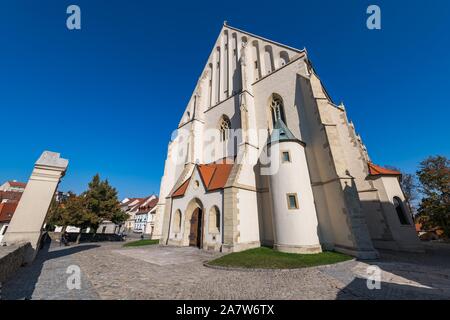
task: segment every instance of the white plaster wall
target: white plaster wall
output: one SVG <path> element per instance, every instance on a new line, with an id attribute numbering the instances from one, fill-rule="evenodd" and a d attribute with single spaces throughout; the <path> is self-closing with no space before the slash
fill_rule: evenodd
<path id="1" fill-rule="evenodd" d="M 220 142 L 219 135 L 219 122 L 223 115 L 226 115 L 230 120 L 232 129 L 237 130 L 241 128 L 241 121 L 240 117 L 238 96 L 235 96 L 206 111 L 204 115 L 205 123 L 204 128 L 205 132 L 203 134 L 204 139 L 202 142 L 204 143 L 203 152 L 203 158 L 201 163 L 210 163 L 222 158 L 235 156 L 237 152 L 236 146 L 238 146 L 242 139 L 240 131 L 236 132 L 238 136 L 237 140 L 231 138 L 224 142 Z"/>
<path id="2" fill-rule="evenodd" d="M 272 196 L 275 235 L 275 243 L 280 245 L 303 246 L 308 246 L 319 245 L 318 230 L 318 223 L 306 160 L 303 148 L 299 143 L 293 142 L 283 142 L 279 144 L 279 152 L 281 158 L 281 152 L 286 151 L 290 153 L 291 162 L 280 163 L 279 171 L 270 177 Z M 287 198 L 287 193 L 296 193 L 297 195 L 299 209 L 288 209 Z"/>
<path id="3" fill-rule="evenodd" d="M 283 100 L 286 124 L 291 131 L 298 139 L 302 140 L 302 137 L 300 129 L 300 123 L 295 99 L 296 95 L 296 73 L 305 73 L 304 62 L 302 58 L 273 73 L 269 76 L 253 84 L 253 90 L 256 113 L 256 121 L 257 129 L 267 130 L 267 128 L 272 128 L 272 122 L 269 105 L 270 99 L 274 93 L 278 94 Z M 259 144 L 260 150 L 265 145 L 266 141 L 265 139 L 260 139 Z"/>
<path id="4" fill-rule="evenodd" d="M 111 222 L 105 222 L 101 224 L 100 224 L 96 232 L 99 233 L 111 234 L 115 233 L 117 225 Z M 101 232 L 103 231 L 103 227 L 106 227 L 105 232 Z"/>
<path id="5" fill-rule="evenodd" d="M 258 209 L 256 192 L 242 189 L 239 189 L 237 196 L 239 214 L 238 218 L 239 222 L 238 229 L 240 235 L 238 243 L 260 242 L 259 224 Z"/>
<path id="6" fill-rule="evenodd" d="M 189 221 L 186 222 L 186 210 L 191 200 L 197 198 L 201 201 L 203 205 L 204 223 L 203 227 L 204 231 L 204 243 L 211 244 L 217 243 L 218 244 L 222 243 L 223 217 L 223 196 L 221 190 L 212 192 L 206 193 L 200 176 L 197 169 L 195 169 L 192 177 L 184 196 L 179 198 L 173 198 L 171 217 L 170 235 L 169 239 L 177 241 L 184 238 L 185 223 L 189 223 Z M 209 214 L 210 210 L 213 206 L 217 206 L 220 211 L 221 224 L 220 225 L 221 229 L 219 234 L 209 234 Z M 174 213 L 179 209 L 182 214 L 182 220 L 180 232 L 178 233 L 173 232 Z M 196 179 L 200 184 L 196 190 L 194 187 Z M 214 241 L 213 237 L 217 238 Z"/>
<path id="7" fill-rule="evenodd" d="M 387 228 L 386 222 L 383 216 L 381 204 L 378 198 L 378 193 L 375 188 L 374 191 L 366 192 L 360 192 L 359 195 L 363 212 L 365 216 L 368 228 L 372 239 L 382 239 L 387 236 L 388 236 L 389 232 Z"/>
<path id="8" fill-rule="evenodd" d="M 382 209 L 384 210 L 387 221 L 394 237 L 401 249 L 411 250 L 420 249 L 420 244 L 412 218 L 406 205 L 403 193 L 401 190 L 397 177 L 389 176 L 384 176 L 374 180 L 380 196 Z M 398 196 L 402 201 L 406 216 L 410 223 L 409 225 L 402 225 L 399 220 L 393 204 L 393 198 Z"/>

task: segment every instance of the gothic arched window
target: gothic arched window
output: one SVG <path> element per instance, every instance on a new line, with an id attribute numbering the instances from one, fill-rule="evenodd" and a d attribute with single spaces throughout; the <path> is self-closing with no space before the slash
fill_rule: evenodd
<path id="1" fill-rule="evenodd" d="M 209 233 L 220 233 L 220 212 L 217 206 L 213 206 L 210 210 L 209 217 Z"/>
<path id="2" fill-rule="evenodd" d="M 276 121 L 280 119 L 285 123 L 286 123 L 284 111 L 283 102 L 280 96 L 274 95 L 273 94 L 270 106 L 271 108 L 271 112 L 273 124 L 275 125 Z"/>
<path id="3" fill-rule="evenodd" d="M 393 200 L 394 207 L 398 216 L 399 220 L 402 225 L 406 225 L 410 224 L 406 213 L 404 209 L 403 204 L 401 199 L 397 197 L 394 197 Z"/>
<path id="4" fill-rule="evenodd" d="M 229 132 L 231 128 L 231 124 L 230 120 L 227 116 L 223 115 L 221 119 L 219 124 L 220 136 L 220 141 L 224 141 L 228 140 L 229 136 Z"/>

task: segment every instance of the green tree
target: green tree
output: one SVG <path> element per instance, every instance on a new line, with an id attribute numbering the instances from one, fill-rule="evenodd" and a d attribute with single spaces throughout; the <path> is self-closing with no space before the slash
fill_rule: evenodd
<path id="1" fill-rule="evenodd" d="M 53 230 L 55 226 L 63 226 L 64 230 L 67 225 L 66 226 L 64 219 L 64 209 L 67 199 L 76 195 L 73 192 L 69 191 L 68 194 L 68 198 L 63 198 L 62 200 L 58 201 L 56 195 L 53 198 L 50 206 L 48 215 L 46 221 L 46 229 L 49 230 Z"/>
<path id="2" fill-rule="evenodd" d="M 80 229 L 80 232 L 77 238 L 77 243 L 79 243 L 82 231 L 93 226 L 97 224 L 97 218 L 91 211 L 87 210 L 86 201 L 85 197 L 81 195 L 80 196 L 72 195 L 67 200 L 62 211 L 62 222 L 64 226 L 68 226 L 68 225 L 76 227 Z"/>
<path id="3" fill-rule="evenodd" d="M 429 157 L 421 162 L 417 174 L 421 187 L 421 191 L 423 195 L 418 211 L 420 219 L 425 228 L 441 227 L 443 230 L 446 237 L 450 237 L 450 161 L 444 156 L 437 156 L 433 157 Z"/>
<path id="4" fill-rule="evenodd" d="M 62 204 L 56 201 L 56 196 L 52 201 L 50 206 L 48 215 L 46 221 L 46 230 L 54 230 L 54 227 L 58 225 L 62 225 L 61 220 L 62 222 L 62 214 L 63 208 Z"/>
<path id="5" fill-rule="evenodd" d="M 101 180 L 99 175 L 97 173 L 89 184 L 88 189 L 82 196 L 84 197 L 87 211 L 94 217 L 91 227 L 96 231 L 98 227 L 103 221 L 108 220 L 114 223 L 119 224 L 125 221 L 129 216 L 121 210 L 116 189 L 111 186 L 107 180 Z"/>

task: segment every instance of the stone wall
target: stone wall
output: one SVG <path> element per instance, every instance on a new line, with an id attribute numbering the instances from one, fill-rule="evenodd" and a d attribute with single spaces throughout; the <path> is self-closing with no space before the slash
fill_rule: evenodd
<path id="1" fill-rule="evenodd" d="M 95 233 L 97 234 L 91 233 L 81 233 L 80 243 L 96 242 L 109 241 L 122 241 L 124 240 L 120 235 L 112 233 Z M 48 236 L 50 237 L 52 241 L 59 242 L 61 238 L 62 233 L 60 232 L 48 232 Z M 69 232 L 68 234 L 69 238 L 69 242 L 76 242 L 79 233 L 75 233 Z"/>
<path id="2" fill-rule="evenodd" d="M 0 284 L 4 282 L 16 272 L 18 268 L 19 268 L 23 265 L 26 251 L 31 248 L 31 243 L 25 243 L 21 244 L 8 246 L 0 246 Z"/>

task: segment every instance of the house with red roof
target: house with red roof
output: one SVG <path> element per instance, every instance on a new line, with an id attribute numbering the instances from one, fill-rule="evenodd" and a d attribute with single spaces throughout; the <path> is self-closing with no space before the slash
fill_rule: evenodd
<path id="1" fill-rule="evenodd" d="M 9 202 L 4 202 L 0 203 L 0 244 L 1 242 L 3 237 L 7 230 L 9 224 L 13 216 L 18 204 L 18 201 L 11 201 Z"/>
<path id="2" fill-rule="evenodd" d="M 5 234 L 10 221 L 15 212 L 15 211 L 23 193 L 26 184 L 14 181 L 8 181 L 3 184 L 0 188 L 0 243 L 4 234 Z"/>
<path id="3" fill-rule="evenodd" d="M 154 214 L 152 214 L 157 204 L 159 199 L 156 195 L 151 195 L 140 202 L 135 213 L 134 226 L 133 232 L 137 233 L 148 234 L 151 239 L 154 232 Z"/>
<path id="4" fill-rule="evenodd" d="M 7 181 L 0 186 L 0 191 L 7 191 L 18 192 L 22 192 L 25 190 L 26 184 L 26 183 L 15 181 L 17 180 L 13 180 L 11 181 Z"/>

